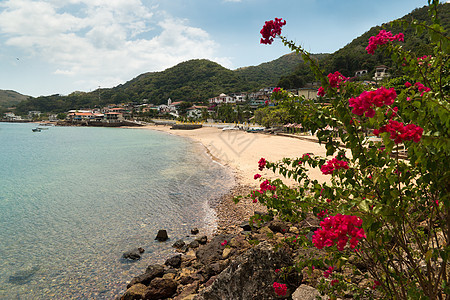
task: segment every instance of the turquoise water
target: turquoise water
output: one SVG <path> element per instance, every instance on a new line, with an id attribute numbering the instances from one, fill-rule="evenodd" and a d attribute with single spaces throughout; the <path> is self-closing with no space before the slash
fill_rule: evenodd
<path id="1" fill-rule="evenodd" d="M 233 184 L 232 175 L 221 166 L 209 159 L 201 146 L 186 139 L 154 131 L 133 129 L 69 127 L 52 127 L 39 133 L 30 131 L 37 124 L 22 124 L 0 123 L 0 299 L 110 299 L 122 292 L 131 278 L 139 274 L 151 263 L 162 262 L 174 253 L 171 244 L 179 238 L 191 239 L 186 237 L 192 227 L 198 227 L 205 233 L 210 233 L 215 227 L 215 215 L 210 206 L 220 195 L 227 192 Z M 132 263 L 123 262 L 120 258 L 123 252 L 139 246 L 146 248 L 142 260 Z M 159 229 L 167 229 L 171 241 L 160 243 L 153 239 Z"/>

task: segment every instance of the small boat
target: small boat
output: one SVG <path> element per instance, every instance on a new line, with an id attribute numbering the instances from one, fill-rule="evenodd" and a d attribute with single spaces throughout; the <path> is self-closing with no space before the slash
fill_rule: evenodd
<path id="1" fill-rule="evenodd" d="M 41 132 L 41 129 L 39 128 L 34 128 L 33 127 L 32 132 Z"/>

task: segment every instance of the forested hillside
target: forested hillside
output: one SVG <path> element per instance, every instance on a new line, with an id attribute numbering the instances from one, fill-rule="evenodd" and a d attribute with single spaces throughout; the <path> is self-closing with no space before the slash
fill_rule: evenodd
<path id="1" fill-rule="evenodd" d="M 145 102 L 157 104 L 165 103 L 169 97 L 174 101 L 182 101 L 197 102 L 206 100 L 221 93 L 246 92 L 254 91 L 269 86 L 280 86 L 286 88 L 300 88 L 309 82 L 314 81 L 314 77 L 299 55 L 291 53 L 270 62 L 238 69 L 233 71 L 211 61 L 203 59 L 192 60 L 181 63 L 162 72 L 145 73 L 121 85 L 108 89 L 100 89 L 89 93 L 81 92 L 75 92 L 67 96 L 55 95 L 31 98 L 17 105 L 17 113 L 23 113 L 33 109 L 45 112 L 62 112 L 71 109 L 91 108 L 107 104 L 129 102 L 141 103 Z M 404 28 L 383 25 L 374 27 L 339 50 L 332 54 L 313 54 L 326 73 L 338 71 L 349 77 L 354 76 L 356 70 L 367 69 L 369 72 L 368 78 L 372 76 L 375 66 L 383 64 L 391 67 L 391 62 L 380 54 L 370 55 L 365 50 L 369 37 L 378 33 L 381 28 L 397 33 L 401 31 L 405 34 L 405 41 L 402 46 L 408 49 L 413 49 L 419 55 L 429 54 L 428 36 L 424 33 L 417 35 L 412 34 L 414 30 L 410 27 Z M 421 22 L 427 19 L 427 6 L 416 10 L 400 19 L 410 21 L 414 20 Z M 441 4 L 440 12 L 441 22 L 448 32 L 450 25 L 450 4 Z M 396 69 L 389 69 L 390 73 L 395 75 Z"/>
<path id="2" fill-rule="evenodd" d="M 29 97 L 13 91 L 9 90 L 0 90 L 0 108 L 5 108 L 11 107 L 16 105 L 22 101 L 27 99 Z"/>
<path id="3" fill-rule="evenodd" d="M 373 27 L 368 31 L 355 39 L 344 47 L 321 60 L 320 64 L 326 73 L 338 71 L 345 76 L 350 77 L 354 76 L 356 71 L 366 69 L 369 73 L 369 79 L 373 74 L 376 66 L 381 65 L 392 66 L 392 60 L 378 51 L 375 55 L 369 55 L 365 49 L 367 47 L 369 38 L 375 35 L 382 29 L 390 31 L 394 34 L 403 32 L 405 36 L 405 40 L 401 45 L 408 50 L 412 50 L 419 56 L 430 54 L 429 37 L 425 31 L 417 35 L 413 27 L 392 26 L 388 23 L 381 26 L 377 26 Z M 279 82 L 279 86 L 286 88 L 300 87 L 302 83 L 309 81 L 312 77 L 308 67 L 300 65 L 295 72 L 281 78 Z M 428 6 L 413 10 L 413 11 L 399 20 L 410 21 L 424 22 L 428 19 Z M 441 24 L 448 32 L 450 28 L 450 3 L 440 4 L 439 8 Z M 388 71 L 392 74 L 396 75 L 397 70 L 393 68 Z"/>

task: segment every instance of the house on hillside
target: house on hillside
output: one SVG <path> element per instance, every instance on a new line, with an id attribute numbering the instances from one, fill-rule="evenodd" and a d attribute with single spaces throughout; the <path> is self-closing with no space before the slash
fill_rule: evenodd
<path id="1" fill-rule="evenodd" d="M 360 77 L 368 74 L 368 70 L 366 69 L 362 70 L 357 70 L 355 73 L 355 77 Z"/>
<path id="2" fill-rule="evenodd" d="M 219 96 L 212 98 L 211 98 L 208 100 L 210 104 L 231 104 L 236 103 L 236 99 L 223 93 L 222 92 Z"/>
<path id="3" fill-rule="evenodd" d="M 15 121 L 22 120 L 21 116 L 18 116 L 16 115 L 12 112 L 6 112 L 4 115 L 4 119 L 7 121 Z"/>
<path id="4" fill-rule="evenodd" d="M 195 106 L 195 105 L 187 109 L 187 117 L 196 119 L 197 118 L 201 118 L 202 116 L 202 112 L 203 110 L 207 110 L 209 108 L 206 106 Z"/>
<path id="5" fill-rule="evenodd" d="M 375 68 L 375 73 L 373 79 L 377 81 L 381 80 L 385 78 L 390 77 L 390 74 L 387 72 L 388 68 L 388 67 L 384 65 L 380 65 Z"/>

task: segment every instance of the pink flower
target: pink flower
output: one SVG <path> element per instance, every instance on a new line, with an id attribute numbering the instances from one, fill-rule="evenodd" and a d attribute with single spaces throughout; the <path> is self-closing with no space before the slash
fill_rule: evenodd
<path id="1" fill-rule="evenodd" d="M 339 280 L 337 279 L 333 279 L 335 280 L 332 280 L 330 284 L 332 285 L 330 286 L 333 286 L 338 283 L 339 283 Z"/>
<path id="2" fill-rule="evenodd" d="M 404 34 L 402 33 L 396 34 L 398 35 L 393 36 L 391 32 L 388 32 L 384 30 L 382 30 L 376 35 L 378 36 L 373 36 L 369 38 L 369 43 L 367 47 L 366 48 L 367 53 L 371 54 L 373 55 L 378 45 L 383 45 L 389 42 L 390 41 L 398 40 L 403 42 L 404 40 Z"/>
<path id="3" fill-rule="evenodd" d="M 377 287 L 381 285 L 381 283 L 379 281 L 375 280 L 374 281 L 374 285 L 373 283 L 372 289 L 376 289 Z"/>
<path id="4" fill-rule="evenodd" d="M 319 87 L 317 95 L 321 97 L 324 97 L 325 95 L 325 91 L 323 87 L 321 87 L 323 86 Z"/>
<path id="5" fill-rule="evenodd" d="M 321 170 L 324 175 L 328 175 L 333 174 L 333 173 L 335 170 L 344 169 L 349 169 L 348 163 L 345 161 L 338 160 L 337 158 L 333 158 L 333 159 L 329 161 L 321 167 Z"/>
<path id="6" fill-rule="evenodd" d="M 228 240 L 224 240 L 221 244 L 221 246 L 226 246 L 228 242 L 226 241 Z"/>
<path id="7" fill-rule="evenodd" d="M 327 209 L 323 211 L 322 211 L 317 214 L 317 216 L 319 219 L 323 219 L 327 214 L 328 216 L 328 211 Z"/>
<path id="8" fill-rule="evenodd" d="M 325 278 L 329 278 L 329 277 L 334 269 L 335 268 L 331 266 L 327 269 L 329 270 L 324 271 L 323 275 Z"/>
<path id="9" fill-rule="evenodd" d="M 255 174 L 254 176 L 254 180 L 256 180 L 262 176 L 259 174 Z"/>
<path id="10" fill-rule="evenodd" d="M 262 193 L 268 190 L 271 191 L 275 191 L 276 189 L 276 187 L 272 185 L 270 185 L 268 180 L 263 181 L 260 185 L 260 193 Z"/>
<path id="11" fill-rule="evenodd" d="M 277 93 L 281 91 L 281 88 L 279 87 L 277 87 L 273 89 L 273 93 Z"/>
<path id="12" fill-rule="evenodd" d="M 340 72 L 336 71 L 335 73 L 331 73 L 327 75 L 328 79 L 329 79 L 329 83 L 331 87 L 335 88 L 339 87 L 340 82 L 342 82 L 348 79 L 347 77 L 343 76 Z"/>
<path id="13" fill-rule="evenodd" d="M 405 87 L 408 88 L 412 86 L 412 84 L 411 83 L 407 81 L 406 83 L 405 81 Z"/>
<path id="14" fill-rule="evenodd" d="M 285 25 L 286 25 L 286 21 L 283 21 L 282 18 L 275 18 L 275 20 L 266 21 L 264 26 L 263 27 L 260 32 L 262 36 L 260 43 L 263 44 L 272 44 L 273 41 L 276 36 L 281 34 L 281 27 Z"/>
<path id="15" fill-rule="evenodd" d="M 341 252 L 350 240 L 350 248 L 355 249 L 360 240 L 366 237 L 364 230 L 362 227 L 362 220 L 356 216 L 336 214 L 336 215 L 325 218 L 320 224 L 321 228 L 315 231 L 312 240 L 313 243 L 316 248 L 321 249 L 325 247 L 330 247 L 336 245 L 338 250 Z"/>
<path id="16" fill-rule="evenodd" d="M 349 98 L 349 106 L 353 108 L 352 113 L 361 116 L 365 114 L 366 117 L 372 118 L 375 114 L 374 107 L 381 107 L 385 105 L 392 105 L 397 95 L 394 88 L 387 89 L 383 87 L 373 91 L 365 91 L 360 94 L 357 98 Z"/>
<path id="17" fill-rule="evenodd" d="M 273 287 L 275 291 L 275 293 L 279 296 L 285 296 L 287 293 L 287 288 L 286 284 L 284 284 L 275 282 L 273 283 Z"/>
<path id="18" fill-rule="evenodd" d="M 390 133 L 390 139 L 394 141 L 397 144 L 401 143 L 405 141 L 410 141 L 419 142 L 422 136 L 423 132 L 422 128 L 413 124 L 409 124 L 405 126 L 403 123 L 390 119 L 388 124 L 381 127 L 377 130 L 376 128 L 373 132 L 377 136 L 381 133 L 386 132 Z"/>
<path id="19" fill-rule="evenodd" d="M 267 162 L 266 161 L 264 158 L 261 158 L 258 163 L 259 165 L 258 167 L 260 171 L 262 171 L 266 165 Z"/>
<path id="20" fill-rule="evenodd" d="M 275 272 L 278 273 L 280 272 L 280 269 L 275 269 Z"/>

